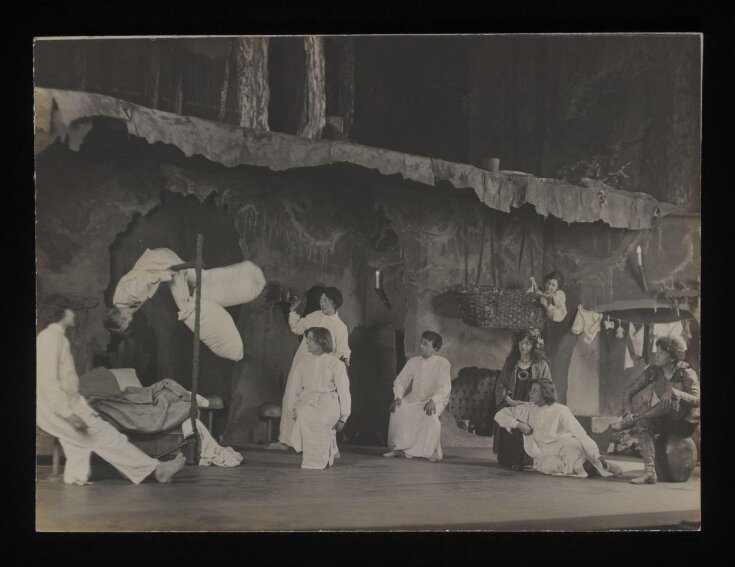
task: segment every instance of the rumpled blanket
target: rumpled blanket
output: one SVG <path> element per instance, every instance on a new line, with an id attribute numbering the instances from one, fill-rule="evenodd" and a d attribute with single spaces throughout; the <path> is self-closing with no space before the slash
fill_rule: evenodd
<path id="1" fill-rule="evenodd" d="M 232 467 L 239 466 L 243 461 L 243 456 L 232 448 L 220 446 L 214 439 L 208 430 L 201 421 L 197 420 L 197 429 L 200 439 L 200 455 L 199 466 L 206 466 L 213 465 L 223 467 Z M 189 437 L 193 434 L 193 430 L 191 420 L 186 420 L 181 427 L 185 438 Z"/>
<path id="2" fill-rule="evenodd" d="M 173 380 L 165 379 L 146 387 L 129 387 L 119 394 L 86 396 L 87 403 L 102 417 L 121 431 L 150 434 L 167 432 L 179 427 L 189 417 L 191 393 Z"/>

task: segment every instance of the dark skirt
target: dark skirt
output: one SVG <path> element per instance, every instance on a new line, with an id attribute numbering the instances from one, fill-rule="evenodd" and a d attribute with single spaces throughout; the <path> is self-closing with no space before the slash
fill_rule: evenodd
<path id="1" fill-rule="evenodd" d="M 497 448 L 497 461 L 502 466 L 508 466 L 530 464 L 531 460 L 525 452 L 523 444 L 523 434 L 519 431 L 514 429 L 510 433 L 504 428 L 495 423 L 494 426 L 494 434 L 495 438 L 494 447 Z M 514 391 L 512 399 L 522 401 L 528 401 L 531 380 L 516 380 Z"/>

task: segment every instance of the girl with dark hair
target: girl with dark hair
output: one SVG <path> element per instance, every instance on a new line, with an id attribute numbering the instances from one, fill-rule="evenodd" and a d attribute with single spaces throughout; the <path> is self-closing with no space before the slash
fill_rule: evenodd
<path id="1" fill-rule="evenodd" d="M 329 354 L 332 350 L 332 338 L 328 329 L 320 327 L 308 329 L 305 334 L 305 341 L 308 351 L 307 356 L 300 360 L 293 373 L 293 406 L 286 408 L 289 418 L 294 422 L 289 443 L 298 453 L 303 451 L 302 468 L 313 469 L 323 469 L 333 465 L 335 458 L 339 456 L 335 433 L 342 430 L 351 412 L 351 401 L 348 378 L 345 366 L 340 360 Z"/>
<path id="2" fill-rule="evenodd" d="M 331 355 L 342 361 L 345 366 L 349 366 L 350 350 L 348 344 L 348 333 L 347 328 L 338 315 L 337 310 L 342 304 L 343 298 L 341 291 L 335 287 L 325 287 L 322 292 L 320 299 L 320 310 L 301 317 L 296 311 L 301 302 L 299 298 L 294 298 L 290 306 L 289 323 L 292 333 L 302 336 L 308 328 L 320 327 L 324 328 L 330 333 L 333 347 Z M 286 450 L 290 446 L 293 421 L 288 414 L 287 408 L 292 407 L 295 401 L 292 387 L 294 371 L 298 365 L 308 354 L 306 341 L 302 341 L 298 348 L 293 360 L 286 383 L 282 406 L 279 441 L 266 447 L 270 449 Z"/>
<path id="3" fill-rule="evenodd" d="M 528 292 L 536 294 L 540 296 L 539 302 L 546 312 L 547 317 L 554 322 L 561 322 L 567 317 L 566 298 L 565 292 L 561 289 L 564 284 L 562 276 L 557 272 L 553 271 L 546 275 L 543 282 L 543 289 L 538 288 L 534 278 L 531 278 L 532 285 Z"/>
<path id="4" fill-rule="evenodd" d="M 544 344 L 537 329 L 523 331 L 515 335 L 512 350 L 508 356 L 495 385 L 495 396 L 496 411 L 528 401 L 530 388 L 533 381 L 551 381 L 550 369 L 542 350 Z M 524 462 L 526 456 L 523 446 L 522 434 L 514 430 L 510 432 L 496 424 L 494 429 L 493 450 L 497 455 L 498 462 L 501 466 L 510 467 L 516 470 L 523 470 Z"/>

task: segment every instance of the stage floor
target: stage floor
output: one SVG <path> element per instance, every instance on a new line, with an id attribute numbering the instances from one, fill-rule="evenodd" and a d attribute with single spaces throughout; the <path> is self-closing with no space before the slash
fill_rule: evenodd
<path id="1" fill-rule="evenodd" d="M 442 463 L 430 463 L 422 459 L 380 458 L 383 448 L 345 447 L 335 467 L 324 471 L 301 470 L 299 454 L 243 448 L 246 462 L 238 468 L 188 467 L 167 486 L 148 481 L 136 487 L 105 466 L 94 466 L 94 484 L 87 486 L 64 485 L 46 466 L 38 466 L 36 524 L 38 531 L 121 531 L 382 530 L 490 530 L 494 531 L 664 529 L 670 527 L 697 528 L 701 520 L 699 468 L 687 483 L 662 483 L 652 486 L 631 485 L 627 481 L 642 470 L 641 460 L 611 458 L 625 469 L 624 479 L 583 479 L 550 477 L 530 470 L 520 473 L 498 467 L 487 448 L 449 448 Z"/>

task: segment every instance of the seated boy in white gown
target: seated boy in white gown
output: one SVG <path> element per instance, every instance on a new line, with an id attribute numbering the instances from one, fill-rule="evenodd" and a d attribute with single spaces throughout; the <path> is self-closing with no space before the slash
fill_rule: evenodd
<path id="1" fill-rule="evenodd" d="M 451 390 L 450 363 L 447 359 L 435 353 L 442 347 L 442 337 L 433 331 L 425 331 L 422 335 L 418 355 L 408 360 L 394 382 L 394 399 L 390 408 L 391 414 L 388 435 L 388 445 L 391 450 L 382 456 L 389 457 L 403 455 L 408 458 L 419 457 L 426 458 L 433 462 L 442 460 L 442 451 L 440 442 L 441 428 L 439 417 L 448 403 Z"/>
<path id="2" fill-rule="evenodd" d="M 75 316 L 66 298 L 54 297 L 39 306 L 39 319 L 48 324 L 37 336 L 37 425 L 46 432 L 58 438 L 67 458 L 62 481 L 68 484 L 89 484 L 91 453 L 95 453 L 112 465 L 134 484 L 139 484 L 149 476 L 153 476 L 158 482 L 167 483 L 184 468 L 185 458 L 180 454 L 170 461 L 163 462 L 150 457 L 131 444 L 126 437 L 98 415 L 78 392 L 79 381 L 66 332 L 74 326 Z"/>
<path id="3" fill-rule="evenodd" d="M 533 458 L 533 469 L 548 475 L 586 477 L 601 476 L 605 477 L 622 475 L 622 471 L 616 464 L 606 462 L 601 456 L 596 442 L 590 438 L 568 407 L 556 402 L 556 393 L 553 383 L 545 381 L 537 381 L 532 384 L 529 394 L 530 402 L 519 402 L 516 406 L 503 408 L 495 414 L 495 422 L 508 430 L 517 429 L 524 434 L 523 440 L 526 453 Z"/>

